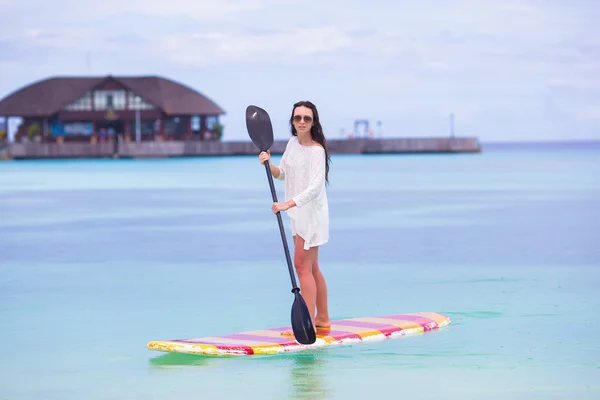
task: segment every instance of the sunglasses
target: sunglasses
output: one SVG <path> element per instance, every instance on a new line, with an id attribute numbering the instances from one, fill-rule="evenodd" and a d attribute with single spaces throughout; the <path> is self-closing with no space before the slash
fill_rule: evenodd
<path id="1" fill-rule="evenodd" d="M 293 118 L 293 119 L 295 122 L 299 122 L 303 120 L 305 121 L 303 122 L 309 123 L 312 121 L 312 117 L 307 115 L 304 116 L 296 115 Z"/>

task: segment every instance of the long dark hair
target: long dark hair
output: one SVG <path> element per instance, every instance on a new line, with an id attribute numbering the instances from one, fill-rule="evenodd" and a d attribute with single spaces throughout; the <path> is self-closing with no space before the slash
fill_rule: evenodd
<path id="1" fill-rule="evenodd" d="M 295 127 L 293 123 L 294 112 L 297 107 L 303 106 L 311 109 L 313 114 L 313 120 L 311 128 L 311 136 L 312 140 L 316 141 L 324 148 L 325 152 L 325 160 L 326 164 L 325 169 L 325 179 L 327 183 L 329 183 L 328 176 L 329 169 L 330 159 L 326 143 L 326 139 L 324 135 L 323 130 L 320 123 L 318 111 L 316 107 L 312 102 L 308 101 L 300 101 L 295 103 L 292 110 L 292 114 L 290 118 L 291 132 L 293 136 L 297 136 L 297 132 Z"/>

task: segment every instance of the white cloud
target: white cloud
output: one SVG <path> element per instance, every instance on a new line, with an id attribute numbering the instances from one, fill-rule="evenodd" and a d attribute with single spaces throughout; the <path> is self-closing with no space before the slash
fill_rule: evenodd
<path id="1" fill-rule="evenodd" d="M 238 1 L 232 0 L 206 1 L 208 0 L 171 0 L 167 1 L 155 0 L 130 0 L 126 2 L 115 0 L 105 0 L 98 3 L 99 7 L 105 11 L 118 9 L 122 11 L 141 12 L 145 14 L 159 15 L 164 17 L 169 16 L 177 16 L 184 15 L 202 21 L 218 18 L 226 18 L 233 14 L 237 14 L 260 9 L 261 5 L 260 2 L 249 0 L 242 0 Z"/>
<path id="2" fill-rule="evenodd" d="M 581 108 L 578 108 L 574 110 L 575 116 L 586 119 L 600 120 L 600 104 L 594 104 L 592 105 L 587 105 Z"/>
<path id="3" fill-rule="evenodd" d="M 205 21 L 217 19 L 227 19 L 233 16 L 237 16 L 254 11 L 264 10 L 275 5 L 279 6 L 283 5 L 300 4 L 300 0 L 220 0 L 216 1 L 210 0 L 129 0 L 125 1 L 121 0 L 86 1 L 76 0 L 55 0 L 46 4 L 38 0 L 23 0 L 19 3 L 22 8 L 43 7 L 63 12 L 68 9 L 68 14 L 89 18 L 100 15 L 104 16 L 120 12 L 132 12 L 163 17 L 180 16 L 190 17 L 200 21 Z"/>
<path id="4" fill-rule="evenodd" d="M 9 57 L 21 57 L 23 81 L 36 70 L 38 74 L 71 72 L 76 64 L 84 65 L 85 52 L 91 51 L 96 72 L 159 73 L 176 78 L 183 75 L 202 88 L 208 80 L 210 91 L 242 85 L 248 91 L 257 93 L 259 86 L 268 85 L 268 93 L 287 99 L 297 96 L 317 97 L 322 104 L 330 101 L 330 109 L 344 119 L 359 113 L 402 117 L 436 115 L 443 120 L 453 110 L 461 121 L 473 121 L 515 114 L 542 115 L 546 112 L 571 118 L 595 118 L 600 89 L 597 73 L 600 68 L 600 31 L 593 13 L 599 9 L 592 0 L 575 0 L 569 3 L 558 0 L 505 0 L 497 3 L 474 0 L 412 2 L 400 4 L 390 0 L 371 0 L 367 2 L 332 0 L 319 4 L 318 9 L 298 0 L 225 0 L 217 2 L 188 0 L 83 2 L 72 0 L 5 2 L 7 10 L 0 18 L 0 73 L 14 75 L 18 64 Z M 339 112 L 335 104 L 349 104 Z M 260 85 L 247 76 L 264 80 Z M 14 89 L 2 83 L 0 90 Z M 237 101 L 238 95 L 232 94 L 228 98 Z M 37 64 L 30 64 L 34 53 Z M 232 83 L 242 76 L 244 82 Z"/>
<path id="5" fill-rule="evenodd" d="M 166 54 L 176 63 L 187 66 L 204 66 L 245 62 L 259 62 L 263 64 L 274 64 L 285 63 L 292 59 L 308 57 L 317 54 L 323 54 L 348 47 L 353 43 L 346 33 L 333 27 L 321 27 L 259 35 L 218 32 L 196 33 L 192 35 L 169 35 L 165 37 L 157 37 L 158 54 Z"/>

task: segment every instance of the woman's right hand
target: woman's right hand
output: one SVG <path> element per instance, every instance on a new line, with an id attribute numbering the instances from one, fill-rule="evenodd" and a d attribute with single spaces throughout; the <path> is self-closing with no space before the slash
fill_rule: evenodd
<path id="1" fill-rule="evenodd" d="M 264 165 L 265 160 L 266 161 L 270 161 L 270 150 L 267 150 L 265 153 L 264 151 L 259 154 L 259 159 L 260 163 Z"/>

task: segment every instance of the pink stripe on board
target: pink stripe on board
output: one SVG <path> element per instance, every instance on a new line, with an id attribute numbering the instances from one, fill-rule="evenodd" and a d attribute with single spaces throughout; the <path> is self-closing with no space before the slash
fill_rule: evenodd
<path id="1" fill-rule="evenodd" d="M 246 346 L 238 346 L 224 345 L 222 346 L 217 346 L 218 349 L 228 351 L 234 351 L 243 350 L 244 354 L 250 355 L 254 354 L 254 350 L 250 347 Z"/>
<path id="2" fill-rule="evenodd" d="M 361 336 L 356 333 L 348 331 L 335 330 L 331 330 L 323 328 L 317 328 L 317 336 L 334 338 L 333 339 L 337 340 L 346 339 L 352 338 L 353 339 L 361 339 Z M 280 327 L 278 328 L 269 328 L 269 330 L 280 332 L 286 331 L 291 329 L 291 327 Z"/>
<path id="3" fill-rule="evenodd" d="M 438 323 L 434 320 L 429 318 L 424 317 L 415 315 L 392 315 L 388 316 L 384 316 L 380 318 L 411 321 L 419 324 L 424 327 L 425 330 L 433 329 L 438 327 Z"/>
<path id="4" fill-rule="evenodd" d="M 284 326 L 286 327 L 269 328 L 268 328 L 265 330 L 281 332 L 288 330 L 290 330 L 293 328 L 290 326 Z"/>
<path id="5" fill-rule="evenodd" d="M 362 339 L 362 337 L 358 334 L 353 332 L 334 330 L 330 330 L 327 334 L 327 336 L 332 338 L 336 340 L 349 339 Z"/>
<path id="6" fill-rule="evenodd" d="M 188 344 L 207 345 L 214 346 L 219 349 L 226 350 L 243 350 L 247 354 L 253 354 L 253 351 L 251 347 L 247 345 L 241 345 L 229 344 L 218 342 L 209 341 L 197 342 L 186 340 L 173 340 L 173 342 L 183 343 Z"/>
<path id="7" fill-rule="evenodd" d="M 294 342 L 294 338 L 292 337 L 287 338 L 283 336 L 281 338 L 264 336 L 255 335 L 239 333 L 237 334 L 232 334 L 224 336 L 219 336 L 223 338 L 233 339 L 244 340 L 268 343 L 285 344 L 291 344 Z"/>
<path id="8" fill-rule="evenodd" d="M 388 324 L 369 322 L 360 321 L 352 320 L 341 320 L 337 321 L 332 321 L 332 325 L 336 325 L 361 327 L 379 330 L 384 329 L 388 329 L 392 328 L 395 329 L 400 330 L 400 327 Z"/>

